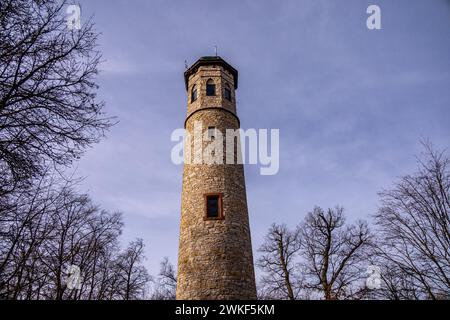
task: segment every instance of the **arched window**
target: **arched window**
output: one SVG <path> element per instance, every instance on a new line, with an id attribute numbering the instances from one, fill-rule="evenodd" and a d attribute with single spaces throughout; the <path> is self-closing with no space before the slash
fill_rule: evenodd
<path id="1" fill-rule="evenodd" d="M 230 87 L 228 83 L 225 84 L 224 93 L 224 98 L 229 101 L 231 101 L 231 91 Z"/>
<path id="2" fill-rule="evenodd" d="M 197 100 L 197 90 L 196 85 L 194 85 L 191 90 L 191 102 L 193 102 Z"/>
<path id="3" fill-rule="evenodd" d="M 206 95 L 209 96 L 215 96 L 215 84 L 213 80 L 211 79 L 209 79 L 206 84 Z"/>

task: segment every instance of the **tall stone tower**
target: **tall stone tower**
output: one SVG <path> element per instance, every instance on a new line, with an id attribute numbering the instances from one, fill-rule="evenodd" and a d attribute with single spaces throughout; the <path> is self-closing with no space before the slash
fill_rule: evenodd
<path id="1" fill-rule="evenodd" d="M 235 163 L 226 164 L 224 148 L 223 157 L 223 164 L 184 163 L 178 266 L 177 299 L 256 299 L 255 281 L 243 165 Z M 189 68 L 184 74 L 188 99 L 187 116 L 185 122 L 185 129 L 193 138 L 195 126 L 201 123 L 202 129 L 210 140 L 202 142 L 203 148 L 221 132 L 225 136 L 226 129 L 239 129 L 240 123 L 236 110 L 236 90 L 238 86 L 238 71 L 220 57 L 202 57 Z M 195 138 L 185 142 L 185 150 L 194 150 Z"/>

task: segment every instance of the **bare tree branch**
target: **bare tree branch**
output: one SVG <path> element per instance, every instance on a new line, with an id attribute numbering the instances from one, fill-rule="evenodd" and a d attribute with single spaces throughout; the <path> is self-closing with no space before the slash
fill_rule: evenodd
<path id="1" fill-rule="evenodd" d="M 424 143 L 425 152 L 418 160 L 419 168 L 415 174 L 402 177 L 393 188 L 380 193 L 381 206 L 375 217 L 379 232 L 379 245 L 377 251 L 377 255 L 385 270 L 395 270 L 397 277 L 393 277 L 390 272 L 383 277 L 385 286 L 384 296 L 400 299 L 416 298 L 437 299 L 450 298 L 450 180 L 449 157 L 443 152 L 436 151 L 428 141 Z"/>

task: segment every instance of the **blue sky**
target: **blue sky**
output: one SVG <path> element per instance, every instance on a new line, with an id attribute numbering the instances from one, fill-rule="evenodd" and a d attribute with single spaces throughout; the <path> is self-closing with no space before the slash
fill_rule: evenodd
<path id="1" fill-rule="evenodd" d="M 170 152 L 175 143 L 170 141 L 171 131 L 182 127 L 186 113 L 186 94 L 183 80 L 184 60 L 191 64 L 201 56 L 214 54 L 214 45 L 218 46 L 220 55 L 239 71 L 239 88 L 237 92 L 237 106 L 242 128 L 280 128 L 280 172 L 273 176 L 260 176 L 258 166 L 247 165 L 245 174 L 254 254 L 270 224 L 274 222 L 295 225 L 316 205 L 329 207 L 343 205 L 350 220 L 366 218 L 377 210 L 377 192 L 392 185 L 396 178 L 416 170 L 415 155 L 420 152 L 419 139 L 428 137 L 438 148 L 448 148 L 450 144 L 450 1 L 311 0 L 277 1 L 153 1 L 90 1 L 82 1 L 82 20 L 93 14 L 100 36 L 99 47 L 105 59 L 98 80 L 100 86 L 99 95 L 106 103 L 105 111 L 120 120 L 103 141 L 89 149 L 77 165 L 77 173 L 85 178 L 80 187 L 81 191 L 90 193 L 96 203 L 111 211 L 123 211 L 125 220 L 124 242 L 139 237 L 145 239 L 149 271 L 156 275 L 161 258 L 167 256 L 176 264 L 180 211 L 182 168 L 171 163 Z M 366 29 L 366 9 L 370 3 L 381 7 L 382 30 Z"/>

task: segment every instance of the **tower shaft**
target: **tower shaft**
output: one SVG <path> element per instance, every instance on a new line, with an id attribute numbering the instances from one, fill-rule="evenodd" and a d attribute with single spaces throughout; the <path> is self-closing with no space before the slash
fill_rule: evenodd
<path id="1" fill-rule="evenodd" d="M 256 293 L 253 261 L 243 165 L 236 163 L 226 163 L 226 146 L 224 141 L 223 163 L 208 163 L 192 161 L 184 164 L 178 266 L 177 299 L 256 299 Z M 199 60 L 185 72 L 186 87 L 188 94 L 188 111 L 185 123 L 186 133 L 192 138 L 185 141 L 185 150 L 191 150 L 191 159 L 194 159 L 195 144 L 201 143 L 203 154 L 210 142 L 219 137 L 221 132 L 225 137 L 226 129 L 238 129 L 240 125 L 236 112 L 235 88 L 237 90 L 237 71 L 219 57 L 204 57 Z M 194 136 L 196 129 L 200 124 L 202 128 L 202 137 Z M 237 147 L 238 136 L 234 142 Z M 236 152 L 241 152 L 235 147 Z"/>

